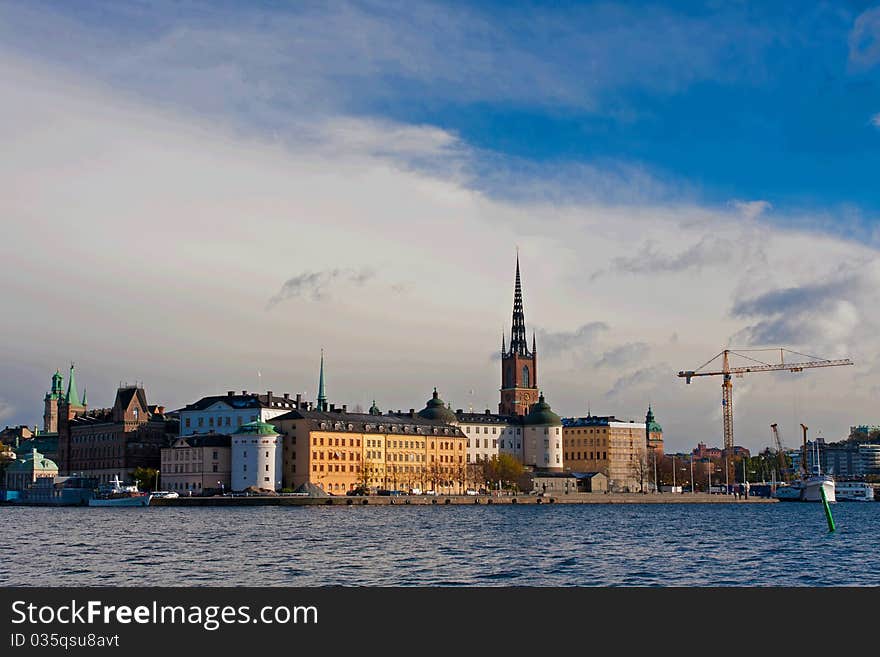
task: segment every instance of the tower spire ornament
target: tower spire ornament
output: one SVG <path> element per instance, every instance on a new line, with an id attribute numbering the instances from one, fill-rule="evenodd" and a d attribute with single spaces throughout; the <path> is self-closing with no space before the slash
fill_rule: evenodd
<path id="1" fill-rule="evenodd" d="M 325 392 L 324 367 L 324 351 L 322 347 L 321 352 L 319 380 L 317 402 L 318 410 L 325 413 L 327 409 L 327 400 Z"/>
<path id="2" fill-rule="evenodd" d="M 519 255 L 519 249 L 517 248 L 513 310 L 512 317 L 511 337 L 509 345 L 505 344 L 505 336 L 502 330 L 501 387 L 501 399 L 498 412 L 505 415 L 525 415 L 538 398 L 536 352 L 536 337 L 533 331 L 532 350 L 528 345 L 525 323 Z"/>

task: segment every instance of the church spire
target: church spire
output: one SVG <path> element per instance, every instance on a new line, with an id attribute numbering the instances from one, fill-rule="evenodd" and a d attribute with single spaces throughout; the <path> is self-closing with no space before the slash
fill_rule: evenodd
<path id="1" fill-rule="evenodd" d="M 318 391 L 317 402 L 318 410 L 324 412 L 327 408 L 327 400 L 325 392 L 324 367 L 324 350 L 321 348 L 321 354 L 320 369 Z"/>
<path id="2" fill-rule="evenodd" d="M 502 342 L 501 353 L 503 356 L 506 352 L 505 332 L 502 329 Z"/>
<path id="3" fill-rule="evenodd" d="M 70 406 L 75 407 L 79 407 L 82 405 L 80 401 L 75 380 L 75 369 L 73 361 L 70 367 L 68 386 L 65 398 L 66 403 Z"/>
<path id="4" fill-rule="evenodd" d="M 524 315 L 519 260 L 517 251 L 515 285 L 510 350 L 511 354 L 529 355 L 526 336 Z"/>

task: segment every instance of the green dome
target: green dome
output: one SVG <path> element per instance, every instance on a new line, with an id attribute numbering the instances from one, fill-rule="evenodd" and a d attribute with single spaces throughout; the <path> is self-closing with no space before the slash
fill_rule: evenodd
<path id="1" fill-rule="evenodd" d="M 646 428 L 648 433 L 662 433 L 663 430 L 661 425 L 660 425 L 655 421 L 655 417 L 651 406 L 649 405 L 648 411 L 646 415 Z"/>
<path id="2" fill-rule="evenodd" d="M 436 388 L 434 388 L 432 397 L 427 403 L 425 408 L 417 413 L 420 417 L 430 420 L 438 420 L 448 424 L 454 423 L 458 421 L 456 414 L 452 410 L 447 408 L 445 403 L 440 399 Z"/>
<path id="3" fill-rule="evenodd" d="M 244 424 L 237 429 L 234 433 L 236 435 L 248 435 L 271 436 L 275 436 L 279 435 L 278 432 L 273 425 L 259 421 L 256 421 Z"/>
<path id="4" fill-rule="evenodd" d="M 539 401 L 533 406 L 531 410 L 525 418 L 524 423 L 527 425 L 540 425 L 561 426 L 562 422 L 561 418 L 551 410 L 550 405 L 546 403 L 543 394 L 539 396 Z"/>
<path id="5" fill-rule="evenodd" d="M 30 453 L 12 463 L 6 468 L 6 472 L 23 472 L 58 471 L 58 468 L 54 461 L 47 458 L 34 448 Z"/>
<path id="6" fill-rule="evenodd" d="M 376 400 L 373 400 L 373 403 L 369 410 L 369 414 L 375 416 L 379 416 L 383 414 L 376 404 Z"/>

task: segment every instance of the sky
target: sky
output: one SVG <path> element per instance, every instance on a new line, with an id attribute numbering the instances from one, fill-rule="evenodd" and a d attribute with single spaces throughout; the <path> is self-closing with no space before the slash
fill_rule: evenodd
<path id="1" fill-rule="evenodd" d="M 855 366 L 746 376 L 734 380 L 735 439 L 752 450 L 771 444 L 769 424 L 778 422 L 785 441 L 796 446 L 801 421 L 829 441 L 846 437 L 852 424 L 880 424 L 880 293 L 880 6 L 875 2 L 474 3 L 386 2 L 22 2 L 0 1 L 0 207 L 4 236 L 0 243 L 0 424 L 39 424 L 51 374 L 74 361 L 91 406 L 110 406 L 119 383 L 143 383 L 150 402 L 177 408 L 207 395 L 246 389 L 316 396 L 319 350 L 324 349 L 329 400 L 354 408 L 421 409 L 435 385 L 453 408 L 497 409 L 501 331 L 509 332 L 516 250 L 520 253 L 527 329 L 537 333 L 539 385 L 556 412 L 568 417 L 604 413 L 640 421 L 651 403 L 671 451 L 722 443 L 719 379 L 707 376 L 688 385 L 675 374 L 701 365 L 723 349 L 785 348 L 825 358 L 852 357 Z"/>

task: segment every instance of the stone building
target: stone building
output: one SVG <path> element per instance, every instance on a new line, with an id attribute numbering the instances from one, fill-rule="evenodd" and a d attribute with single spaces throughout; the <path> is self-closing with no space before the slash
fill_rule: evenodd
<path id="1" fill-rule="evenodd" d="M 165 407 L 148 405 L 144 388 L 137 386 L 125 386 L 118 389 L 113 407 L 82 412 L 66 419 L 66 413 L 62 412 L 59 424 L 59 450 L 62 460 L 61 466 L 63 474 L 74 474 L 84 477 L 94 478 L 101 483 L 107 483 L 117 476 L 122 480 L 130 479 L 131 472 L 137 467 L 160 468 L 160 449 L 169 445 L 177 431 L 177 422 L 165 414 Z"/>
<path id="2" fill-rule="evenodd" d="M 272 391 L 262 394 L 242 390 L 240 395 L 230 390 L 224 395 L 207 396 L 179 410 L 181 436 L 197 434 L 216 433 L 232 433 L 242 425 L 252 422 L 266 422 L 293 409 L 301 400 L 299 394 L 293 400 L 289 393 L 274 395 Z"/>
<path id="3" fill-rule="evenodd" d="M 231 485 L 231 436 L 227 434 L 201 434 L 180 437 L 169 446 L 161 448 L 161 461 L 160 488 L 184 494 L 210 494 L 232 490 Z"/>
<path id="4" fill-rule="evenodd" d="M 600 472 L 608 476 L 608 486 L 611 491 L 632 492 L 644 490 L 651 478 L 647 440 L 647 424 L 620 420 L 612 416 L 589 416 L 563 419 L 564 468 L 572 472 Z"/>
<path id="5" fill-rule="evenodd" d="M 257 421 L 241 425 L 231 436 L 231 486 L 233 491 L 244 491 L 250 489 L 265 491 L 281 491 L 283 483 L 283 440 L 273 424 Z"/>
<path id="6" fill-rule="evenodd" d="M 466 480 L 465 437 L 458 428 L 438 419 L 426 419 L 415 413 L 382 414 L 374 405 L 370 413 L 350 413 L 345 406 L 338 408 L 329 404 L 326 411 L 311 410 L 306 405 L 270 421 L 284 437 L 284 487 L 294 489 L 308 482 L 330 493 L 343 494 L 349 490 L 364 487 L 374 492 L 381 489 L 398 490 L 433 490 L 439 493 L 462 492 Z"/>
<path id="7" fill-rule="evenodd" d="M 44 478 L 54 480 L 58 473 L 58 467 L 55 462 L 47 458 L 34 449 L 28 454 L 7 465 L 5 472 L 5 486 L 7 490 L 23 491 L 36 484 L 38 480 Z"/>

